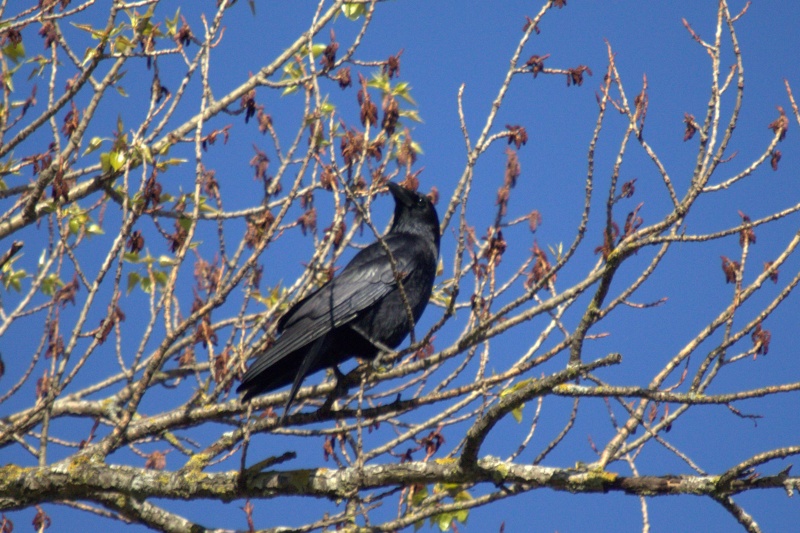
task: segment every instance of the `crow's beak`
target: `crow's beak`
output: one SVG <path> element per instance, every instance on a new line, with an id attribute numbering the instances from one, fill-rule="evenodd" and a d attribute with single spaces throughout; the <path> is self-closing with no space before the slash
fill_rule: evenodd
<path id="1" fill-rule="evenodd" d="M 414 193 L 399 185 L 393 182 L 388 182 L 387 185 L 390 192 L 397 202 L 399 202 L 409 207 L 414 204 Z"/>

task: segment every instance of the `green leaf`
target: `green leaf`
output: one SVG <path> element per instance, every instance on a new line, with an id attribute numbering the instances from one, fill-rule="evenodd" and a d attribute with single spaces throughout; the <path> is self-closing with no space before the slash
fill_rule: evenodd
<path id="1" fill-rule="evenodd" d="M 123 260 L 127 262 L 133 263 L 135 264 L 140 262 L 141 261 L 138 253 L 130 252 L 124 252 L 123 256 Z"/>
<path id="2" fill-rule="evenodd" d="M 78 234 L 83 225 L 79 217 L 71 217 L 68 223 L 68 226 L 70 234 L 74 235 Z"/>
<path id="3" fill-rule="evenodd" d="M 462 485 L 458 483 L 439 483 L 434 486 L 434 492 L 439 493 L 446 491 L 452 495 L 456 495 L 457 493 L 461 491 Z"/>
<path id="4" fill-rule="evenodd" d="M 165 24 L 167 28 L 168 34 L 171 37 L 175 35 L 177 31 L 177 24 L 179 19 L 180 13 L 180 8 L 178 8 L 175 15 L 172 19 L 168 18 L 169 17 L 165 18 Z"/>
<path id="5" fill-rule="evenodd" d="M 122 86 L 116 85 L 118 86 L 115 86 L 116 89 L 119 94 L 124 97 L 128 97 L 128 95 L 125 90 Z"/>
<path id="6" fill-rule="evenodd" d="M 427 487 L 423 486 L 415 490 L 411 500 L 411 506 L 419 506 L 429 495 Z"/>
<path id="7" fill-rule="evenodd" d="M 390 92 L 391 88 L 389 80 L 388 75 L 381 72 L 377 72 L 379 73 L 374 74 L 367 84 L 368 87 L 377 89 L 381 91 L 385 94 Z"/>
<path id="8" fill-rule="evenodd" d="M 469 513 L 469 509 L 462 509 L 460 510 L 441 513 L 430 517 L 430 524 L 438 526 L 442 532 L 449 530 L 454 522 L 466 523 Z M 469 492 L 452 488 L 460 485 L 452 484 L 442 484 L 434 487 L 434 492 L 445 490 L 452 494 L 456 489 L 458 492 L 453 495 L 453 500 L 458 503 L 462 503 L 470 501 L 473 499 Z"/>
<path id="9" fill-rule="evenodd" d="M 112 48 L 114 51 L 120 54 L 126 54 L 133 46 L 131 42 L 126 36 L 120 35 L 114 41 Z"/>
<path id="10" fill-rule="evenodd" d="M 469 513 L 469 509 L 463 509 L 454 512 L 455 520 L 465 524 L 467 521 Z M 461 490 L 454 498 L 454 502 L 467 502 L 473 499 L 469 492 L 465 490 Z"/>
<path id="11" fill-rule="evenodd" d="M 336 107 L 335 105 L 331 103 L 326 99 L 325 99 L 320 106 L 320 111 L 322 115 L 329 115 L 335 111 Z"/>
<path id="12" fill-rule="evenodd" d="M 168 275 L 164 271 L 158 270 L 154 270 L 153 276 L 155 280 L 157 285 L 162 287 L 166 285 L 168 280 Z"/>
<path id="13" fill-rule="evenodd" d="M 532 378 L 528 378 L 517 383 L 512 386 L 512 387 L 504 389 L 500 394 L 501 398 L 510 394 L 512 394 L 522 389 L 532 383 Z"/>
<path id="14" fill-rule="evenodd" d="M 252 291 L 250 295 L 252 298 L 268 307 L 268 303 L 269 299 L 262 296 L 260 292 L 258 291 Z"/>
<path id="15" fill-rule="evenodd" d="M 500 394 L 501 398 L 510 394 L 512 394 L 524 388 L 529 385 L 533 380 L 529 378 L 521 381 L 515 384 L 511 387 L 503 390 Z M 521 423 L 522 419 L 522 410 L 526 403 L 522 403 L 511 411 L 512 416 L 514 417 L 517 423 Z"/>
<path id="16" fill-rule="evenodd" d="M 400 82 L 395 85 L 392 91 L 393 94 L 402 98 L 407 102 L 412 105 L 417 105 L 415 101 L 410 95 L 411 85 L 407 82 Z"/>
<path id="17" fill-rule="evenodd" d="M 402 81 L 397 83 L 394 87 L 393 94 L 399 96 L 410 91 L 411 87 L 409 82 Z"/>
<path id="18" fill-rule="evenodd" d="M 10 72 L 5 72 L 3 75 L 3 80 L 6 86 L 8 87 L 9 91 L 14 92 L 13 78 L 13 74 Z"/>
<path id="19" fill-rule="evenodd" d="M 302 71 L 298 65 L 298 64 L 294 62 L 290 62 L 283 67 L 283 72 L 282 79 L 299 79 L 302 75 Z"/>
<path id="20" fill-rule="evenodd" d="M 23 269 L 14 270 L 13 265 L 23 254 L 20 254 L 12 258 L 3 265 L 0 278 L 6 290 L 10 288 L 15 290 L 17 292 L 21 292 L 21 282 L 27 275 L 26 271 Z"/>
<path id="21" fill-rule="evenodd" d="M 140 281 L 141 277 L 139 273 L 134 271 L 129 273 L 128 276 L 126 294 L 129 295 Z"/>
<path id="22" fill-rule="evenodd" d="M 51 199 L 45 199 L 40 203 L 41 209 L 42 214 L 50 214 L 55 212 L 57 207 L 55 201 Z"/>
<path id="23" fill-rule="evenodd" d="M 513 416 L 517 423 L 521 423 L 523 417 L 522 412 L 523 407 L 524 408 L 525 404 L 523 403 L 516 408 L 511 411 L 512 416 Z"/>
<path id="24" fill-rule="evenodd" d="M 91 26 L 87 24 L 80 24 L 72 22 L 70 24 L 77 28 L 90 33 L 93 39 L 98 40 L 102 39 L 104 36 L 104 32 L 101 30 L 96 30 Z"/>
<path id="25" fill-rule="evenodd" d="M 400 117 L 407 118 L 413 121 L 419 123 L 423 122 L 417 110 L 404 110 L 399 113 Z"/>
<path id="26" fill-rule="evenodd" d="M 199 206 L 199 211 L 203 213 L 213 214 L 217 214 L 221 212 L 217 209 L 205 203 L 204 203 Z"/>
<path id="27" fill-rule="evenodd" d="M 124 165 L 127 159 L 125 154 L 119 151 L 113 151 L 109 153 L 108 162 L 112 170 L 116 172 L 120 170 Z"/>
<path id="28" fill-rule="evenodd" d="M 188 161 L 186 159 L 174 158 L 158 161 L 156 164 L 156 168 L 161 171 L 165 170 L 171 166 L 178 166 Z"/>
<path id="29" fill-rule="evenodd" d="M 157 260 L 159 265 L 163 267 L 170 266 L 174 266 L 180 263 L 173 258 L 165 255 L 160 255 Z"/>
<path id="30" fill-rule="evenodd" d="M 11 60 L 15 64 L 19 63 L 21 59 L 24 59 L 25 55 L 25 49 L 23 44 L 21 41 L 15 44 L 11 43 L 2 48 L 3 55 Z"/>
<path id="31" fill-rule="evenodd" d="M 317 58 L 322 55 L 327 47 L 327 45 L 323 44 L 312 44 L 311 50 L 313 58 Z"/>
<path id="32" fill-rule="evenodd" d="M 28 78 L 29 81 L 35 77 L 41 77 L 43 73 L 46 66 L 50 64 L 50 61 L 46 58 L 40 55 L 38 55 L 31 60 L 35 63 L 35 67 L 32 71 Z"/>
<path id="33" fill-rule="evenodd" d="M 344 15 L 349 19 L 354 21 L 358 19 L 366 14 L 366 5 L 362 3 L 345 3 L 341 8 Z"/>
<path id="34" fill-rule="evenodd" d="M 10 288 L 14 290 L 19 293 L 22 289 L 21 285 L 21 281 L 26 277 L 27 277 L 27 273 L 23 270 L 19 270 L 8 276 L 4 278 L 6 289 Z"/>
<path id="35" fill-rule="evenodd" d="M 146 277 L 140 277 L 140 281 L 139 283 L 143 291 L 149 294 L 151 293 L 153 288 L 153 284 L 151 279 L 152 278 L 144 276 Z"/>
<path id="36" fill-rule="evenodd" d="M 97 55 L 98 55 L 98 51 L 93 47 L 88 47 L 85 52 L 84 57 L 81 63 L 81 66 L 85 66 L 88 63 Z"/>
<path id="37" fill-rule="evenodd" d="M 149 35 L 159 36 L 160 33 L 155 25 L 153 25 L 151 20 L 154 14 L 154 9 L 155 5 L 153 3 L 144 14 L 140 15 L 135 11 L 126 11 L 135 30 L 144 36 L 151 36 Z"/>
<path id="38" fill-rule="evenodd" d="M 281 96 L 286 96 L 293 93 L 298 91 L 299 87 L 299 83 L 294 85 L 288 86 L 282 91 Z"/>
<path id="39" fill-rule="evenodd" d="M 20 175 L 19 169 L 17 166 L 19 162 L 13 158 L 13 151 L 7 160 L 0 162 L 0 173 L 7 174 Z M 0 190 L 6 190 L 7 188 L 6 184 L 3 182 L 2 186 L 0 186 Z M 2 105 L 0 105 L 0 114 L 2 114 L 4 109 Z"/>
<path id="40" fill-rule="evenodd" d="M 51 273 L 44 278 L 40 286 L 40 289 L 43 294 L 47 296 L 53 296 L 58 288 L 59 288 L 65 285 L 55 273 Z"/>
<path id="41" fill-rule="evenodd" d="M 451 528 L 450 526 L 455 517 L 453 513 L 443 513 L 431 517 L 431 524 L 439 527 L 440 531 L 444 532 Z"/>
<path id="42" fill-rule="evenodd" d="M 134 149 L 140 155 L 143 160 L 149 164 L 153 164 L 153 158 L 152 153 L 148 145 L 144 144 L 137 144 Z"/>
<path id="43" fill-rule="evenodd" d="M 92 223 L 86 227 L 86 230 L 87 234 L 92 235 L 100 235 L 104 234 L 104 232 L 101 227 L 97 224 L 96 223 Z"/>
<path id="44" fill-rule="evenodd" d="M 85 151 L 81 154 L 84 156 L 95 151 L 100 148 L 104 140 L 103 138 L 99 137 L 93 137 L 89 142 L 87 147 Z"/>

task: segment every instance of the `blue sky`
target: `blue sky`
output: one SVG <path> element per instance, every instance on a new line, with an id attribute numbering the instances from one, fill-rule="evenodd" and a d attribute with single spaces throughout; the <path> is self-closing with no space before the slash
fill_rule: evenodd
<path id="1" fill-rule="evenodd" d="M 596 119 L 596 98 L 608 61 L 605 41 L 611 44 L 629 99 L 639 92 L 643 75 L 647 75 L 649 102 L 645 135 L 665 164 L 681 197 L 695 164 L 697 141 L 683 142 L 684 112 L 703 117 L 710 79 L 710 58 L 683 28 L 684 17 L 704 40 L 713 38 L 715 2 L 570 1 L 564 9 L 549 12 L 521 56 L 551 54 L 545 65 L 554 69 L 588 65 L 594 73 L 579 87 L 567 87 L 563 76 L 517 76 L 496 121 L 494 132 L 511 123 L 526 127 L 530 140 L 519 152 L 522 173 L 509 206 L 509 220 L 538 209 L 544 221 L 534 237 L 541 247 L 571 242 L 581 214 L 587 165 L 586 154 Z M 477 137 L 502 80 L 526 19 L 540 9 L 539 3 L 394 0 L 378 5 L 373 23 L 357 55 L 361 60 L 381 60 L 403 49 L 401 79 L 410 83 L 423 123 L 409 125 L 424 151 L 417 164 L 423 191 L 435 185 L 443 198 L 449 197 L 463 171 L 467 157 L 457 115 L 456 94 L 463 83 L 466 124 L 473 140 Z M 620 367 L 598 373 L 616 385 L 646 384 L 660 366 L 730 302 L 732 287 L 725 284 L 718 257 L 739 255 L 738 236 L 710 242 L 675 245 L 657 273 L 633 298 L 640 304 L 668 297 L 665 305 L 647 310 L 622 308 L 594 331 L 611 334 L 587 346 L 587 356 L 598 357 L 617 350 L 626 358 Z M 738 154 L 718 172 L 717 182 L 737 173 L 767 145 L 773 133 L 766 126 L 777 117 L 776 105 L 791 110 L 783 83 L 786 78 L 800 97 L 800 69 L 798 65 L 800 6 L 795 1 L 756 2 L 736 25 L 745 65 L 745 101 L 729 152 Z M 796 394 L 736 404 L 741 411 L 765 415 L 756 422 L 738 418 L 722 406 L 699 408 L 679 421 L 666 438 L 713 475 L 762 450 L 797 444 L 800 431 Z M 503 521 L 506 531 L 641 531 L 639 500 L 618 494 L 582 496 L 539 490 L 474 511 L 461 531 L 497 531 Z M 210 64 L 217 98 L 243 82 L 305 30 L 316 4 L 310 2 L 258 3 L 255 17 L 241 0 L 226 17 L 227 31 Z M 751 178 L 698 202 L 686 220 L 687 233 L 718 231 L 739 224 L 738 209 L 755 219 L 800 202 L 798 124 L 792 118 L 779 169 L 761 168 Z M 773 338 L 768 356 L 731 366 L 709 393 L 800 381 L 796 349 L 798 298 L 794 294 L 766 324 Z M 562 288 L 586 275 L 598 260 L 592 248 L 600 244 L 606 188 L 625 120 L 611 115 L 596 153 L 596 197 L 586 242 L 557 281 Z M 736 531 L 736 522 L 718 505 L 707 499 L 686 496 L 647 500 L 652 531 Z M 228 208 L 254 206 L 252 171 L 248 166 L 253 143 L 266 143 L 251 130 L 209 151 L 206 162 L 224 186 L 233 182 L 240 191 L 226 197 Z M 601 446 L 613 433 L 603 401 L 584 400 L 572 435 L 544 464 L 563 466 L 595 460 L 588 439 Z M 665 215 L 670 205 L 657 171 L 638 146 L 632 145 L 622 169 L 621 181 L 636 178 L 637 193 L 630 205 L 644 202 L 641 213 L 647 225 Z M 475 176 L 476 192 L 470 200 L 470 221 L 482 235 L 494 216 L 496 188 L 502 183 L 505 145 L 498 143 L 477 164 Z M 782 491 L 761 491 L 736 498 L 766 531 L 788 531 L 800 521 L 800 507 Z M 758 231 L 744 278 L 752 280 L 796 232 L 799 218 L 794 216 Z M 313 502 L 297 499 L 255 502 L 257 526 L 298 525 Z M 214 527 L 246 527 L 237 501 L 207 514 L 207 508 L 184 503 L 166 505 Z M 258 93 L 279 130 L 289 135 L 297 122 L 298 96 L 283 97 L 265 90 Z M 543 447 L 566 422 L 572 401 L 556 398 L 545 400 L 541 431 L 531 448 Z M 278 249 L 288 254 L 286 270 L 266 264 L 264 284 L 274 284 L 299 273 L 312 244 L 307 240 Z M 652 444 L 637 461 L 640 474 L 691 473 L 672 455 Z M 108 136 L 118 115 L 135 117 L 140 102 L 113 94 L 100 113 L 107 117 L 94 134 Z M 78 531 L 108 523 L 49 505 L 57 531 Z M 513 420 L 504 420 L 498 436 L 488 442 L 484 453 L 505 456 L 517 447 L 520 429 Z M 511 230 L 505 262 L 510 270 L 529 253 L 533 240 L 528 230 Z M 156 15 L 171 16 L 178 4 L 195 30 L 200 31 L 198 10 L 211 11 L 214 1 L 162 3 Z M 343 92 L 332 83 L 327 89 L 337 106 L 355 108 L 355 88 Z M 498 359 L 505 350 L 512 361 L 521 349 L 514 335 L 492 344 Z M 149 83 L 146 71 L 129 73 L 123 84 L 132 96 Z M 5 337 L 0 343 L 10 373 L 16 366 L 9 356 L 28 339 Z M 359 26 L 341 17 L 335 24 L 338 41 L 348 44 Z M 632 279 L 651 256 L 645 251 L 618 274 L 621 281 Z M 320 450 L 315 442 L 291 466 L 320 465 Z M 749 317 L 780 290 L 769 285 L 743 313 Z M 283 452 L 284 443 L 275 436 L 262 439 L 264 455 Z M 442 253 L 446 265 L 451 264 L 455 240 L 451 231 L 443 236 Z M 388 197 L 375 201 L 376 219 L 388 219 Z M 784 281 L 800 268 L 800 260 L 790 260 L 781 271 Z M 27 511 L 10 515 L 23 530 L 34 514 Z M 86 21 L 99 25 L 102 9 L 87 10 Z M 533 337 L 541 325 L 535 321 L 518 330 Z M 776 473 L 790 462 L 769 463 L 762 473 Z M 221 116 L 210 127 L 241 121 L 241 117 Z M 434 323 L 442 310 L 430 309 L 422 325 Z M 163 71 L 165 85 L 182 73 Z M 21 460 L 5 449 L 1 462 Z M 558 369 L 566 360 L 564 356 L 542 371 Z M 628 476 L 626 465 L 617 462 L 612 469 Z M 455 445 L 460 436 L 453 430 L 446 445 Z M 37 254 L 26 249 L 25 261 L 35 262 Z M 159 399 L 152 398 L 144 405 L 155 410 Z M 566 321 L 573 327 L 580 316 L 573 313 Z M 730 9 L 738 12 L 744 2 L 733 1 Z M 728 48 L 722 64 L 734 62 Z M 191 183 L 190 174 L 175 181 Z"/>

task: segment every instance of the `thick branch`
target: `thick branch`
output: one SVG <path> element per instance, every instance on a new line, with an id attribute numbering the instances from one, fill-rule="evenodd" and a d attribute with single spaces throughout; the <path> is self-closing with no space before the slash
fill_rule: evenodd
<path id="1" fill-rule="evenodd" d="M 59 500 L 94 500 L 106 504 L 107 499 L 98 495 L 108 491 L 119 493 L 133 499 L 160 498 L 178 500 L 207 499 L 225 502 L 243 498 L 270 498 L 289 495 L 336 499 L 348 497 L 355 490 L 368 490 L 388 487 L 435 483 L 515 483 L 554 490 L 587 493 L 603 493 L 614 491 L 643 496 L 675 495 L 720 496 L 717 476 L 666 475 L 658 476 L 624 477 L 611 472 L 589 469 L 557 468 L 518 464 L 487 456 L 476 463 L 477 468 L 465 471 L 455 462 L 415 462 L 375 465 L 334 470 L 325 468 L 265 472 L 243 479 L 238 471 L 214 473 L 171 472 L 89 462 L 62 463 L 44 468 L 23 468 L 9 465 L 0 469 L 0 510 L 8 511 Z M 788 489 L 800 486 L 800 477 L 788 477 L 784 473 L 773 476 L 751 477 L 733 480 L 723 494 L 731 495 L 754 489 L 781 488 Z"/>
<path id="2" fill-rule="evenodd" d="M 606 357 L 585 365 L 570 365 L 567 369 L 542 379 L 532 379 L 528 383 L 512 393 L 500 397 L 499 401 L 469 429 L 461 458 L 461 464 L 464 469 L 471 469 L 476 464 L 479 451 L 482 444 L 491 430 L 502 418 L 525 402 L 535 397 L 550 393 L 556 386 L 576 378 L 584 373 L 600 367 L 620 363 L 622 358 L 620 354 L 611 354 Z"/>

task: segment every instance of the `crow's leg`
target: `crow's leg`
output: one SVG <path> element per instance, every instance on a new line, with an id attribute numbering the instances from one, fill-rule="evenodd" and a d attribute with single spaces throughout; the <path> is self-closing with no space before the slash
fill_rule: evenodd
<path id="1" fill-rule="evenodd" d="M 344 396 L 348 393 L 349 388 L 347 376 L 340 371 L 336 364 L 332 367 L 336 380 L 336 385 L 329 394 L 320 410 L 325 411 L 330 410 L 335 400 Z"/>
<path id="2" fill-rule="evenodd" d="M 381 359 L 386 356 L 395 354 L 397 353 L 383 343 L 372 338 L 357 326 L 351 324 L 349 327 L 356 333 L 366 340 L 378 350 L 378 354 L 372 361 L 372 366 L 375 371 L 379 368 Z"/>

